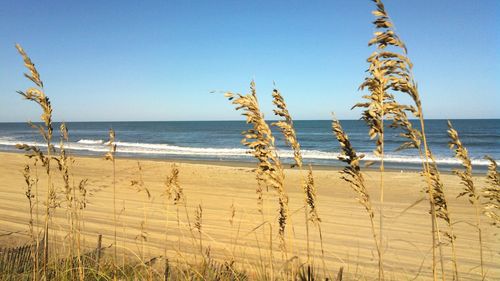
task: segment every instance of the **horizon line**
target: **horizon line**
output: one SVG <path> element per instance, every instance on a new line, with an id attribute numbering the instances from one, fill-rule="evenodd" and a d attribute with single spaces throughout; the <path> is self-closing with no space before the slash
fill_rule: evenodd
<path id="1" fill-rule="evenodd" d="M 104 120 L 82 121 L 52 121 L 58 123 L 88 123 L 92 122 L 97 123 L 122 122 L 247 122 L 243 119 L 238 119 L 228 120 L 223 119 L 219 120 Z M 500 117 L 491 117 L 489 118 L 427 118 L 424 120 L 500 120 Z M 37 123 L 43 123 L 43 121 L 33 121 L 28 120 L 24 121 L 0 121 L 1 124 L 14 123 L 26 123 L 30 122 Z M 296 119 L 292 121 L 331 121 L 334 119 Z M 350 118 L 345 119 L 337 119 L 340 121 L 362 121 L 361 117 L 357 119 Z M 264 119 L 267 121 L 279 121 L 279 119 Z M 409 120 L 420 120 L 417 118 L 409 118 Z"/>

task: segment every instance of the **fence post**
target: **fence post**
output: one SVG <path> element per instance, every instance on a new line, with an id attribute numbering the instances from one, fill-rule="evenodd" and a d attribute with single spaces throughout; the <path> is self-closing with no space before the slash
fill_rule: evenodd
<path id="1" fill-rule="evenodd" d="M 25 244 L 22 248 L 22 252 L 21 257 L 19 260 L 20 266 L 18 268 L 18 272 L 23 272 L 25 271 L 26 259 L 27 246 Z"/>
<path id="2" fill-rule="evenodd" d="M 5 263 L 4 258 L 5 260 L 5 253 L 6 249 L 2 248 L 0 248 L 0 272 L 4 272 Z"/>
<path id="3" fill-rule="evenodd" d="M 340 268 L 337 275 L 336 280 L 337 281 L 342 281 L 343 277 L 343 267 L 340 267 Z"/>
<path id="4" fill-rule="evenodd" d="M 12 251 L 10 257 L 10 266 L 9 273 L 12 273 L 14 271 L 16 258 L 17 257 L 17 253 L 16 248 L 12 248 Z"/>
<path id="5" fill-rule="evenodd" d="M 13 272 L 17 273 L 22 272 L 23 261 L 24 257 L 24 251 L 25 247 L 23 246 L 22 246 L 18 248 L 18 253 L 17 258 L 15 264 L 15 271 Z"/>
<path id="6" fill-rule="evenodd" d="M 35 250 L 34 244 L 31 244 L 28 249 L 29 249 L 29 253 L 28 260 L 27 268 L 34 271 L 35 269 L 35 254 L 36 248 Z"/>
<path id="7" fill-rule="evenodd" d="M 22 269 L 24 273 L 29 267 L 31 255 L 31 245 L 25 245 L 25 248 L 23 258 L 23 264 Z"/>
<path id="8" fill-rule="evenodd" d="M 165 261 L 165 266 L 164 277 L 164 281 L 168 281 L 170 267 L 169 269 L 169 264 L 168 257 Z"/>
<path id="9" fill-rule="evenodd" d="M 100 272 L 99 271 L 99 266 L 101 254 L 102 235 L 103 234 L 99 234 L 98 236 L 96 254 L 96 273 Z"/>

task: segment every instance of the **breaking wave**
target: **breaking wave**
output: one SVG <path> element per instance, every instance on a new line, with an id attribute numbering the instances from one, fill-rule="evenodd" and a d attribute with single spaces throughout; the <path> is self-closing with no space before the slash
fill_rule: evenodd
<path id="1" fill-rule="evenodd" d="M 202 158 L 207 157 L 226 158 L 250 158 L 249 150 L 242 148 L 189 147 L 166 144 L 140 143 L 128 142 L 116 142 L 118 153 L 145 155 L 172 155 L 196 157 Z M 82 139 L 78 141 L 66 143 L 66 149 L 70 150 L 103 153 L 109 150 L 107 143 L 102 140 Z M 302 150 L 303 158 L 313 160 L 338 160 L 339 153 L 315 150 Z M 420 164 L 421 160 L 418 156 L 414 156 L 393 154 L 386 154 L 384 161 L 395 163 Z M 36 142 L 24 142 L 17 140 L 6 138 L 0 138 L 0 145 L 11 146 L 21 143 L 45 147 L 45 144 Z M 461 164 L 458 160 L 452 157 L 436 157 L 437 164 L 456 165 Z M 285 158 L 293 158 L 293 151 L 284 149 L 286 150 L 279 150 L 280 157 Z M 372 152 L 364 153 L 363 160 L 372 161 L 377 161 L 378 159 Z M 484 159 L 472 159 L 474 165 L 486 166 L 490 163 Z M 500 164 L 500 160 L 496 159 L 496 162 Z"/>

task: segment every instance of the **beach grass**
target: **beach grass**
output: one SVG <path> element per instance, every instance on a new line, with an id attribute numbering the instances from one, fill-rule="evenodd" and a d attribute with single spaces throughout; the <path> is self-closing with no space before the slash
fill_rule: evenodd
<path id="1" fill-rule="evenodd" d="M 223 94 L 244 117 L 249 128 L 242 133 L 242 144 L 256 160 L 255 168 L 120 159 L 115 130 L 109 127 L 109 150 L 100 159 L 71 156 L 68 149 L 71 128 L 61 123 L 58 149 L 54 146 L 53 109 L 35 65 L 20 45 L 15 45 L 28 71 L 25 75 L 34 86 L 18 93 L 27 100 L 35 102 L 41 109 L 41 124 L 29 123 L 45 140 L 45 147 L 20 144 L 16 147 L 26 155 L 1 153 L 5 194 L 2 198 L 4 213 L 0 218 L 8 228 L 25 229 L 27 247 L 19 247 L 13 242 L 0 252 L 1 279 L 10 280 L 339 280 L 494 280 L 500 278 L 499 233 L 500 178 L 495 161 L 491 157 L 488 173 L 482 176 L 472 176 L 472 163 L 458 133 L 449 122 L 450 147 L 462 164 L 462 169 L 454 172 L 458 177 L 441 172 L 428 145 L 422 104 L 405 43 L 399 36 L 382 2 L 374 0 L 375 34 L 368 44 L 377 48 L 368 58 L 367 76 L 359 88 L 368 92 L 363 101 L 353 106 L 363 108 L 361 119 L 367 124 L 367 133 L 375 143 L 376 163 L 364 162 L 338 120 L 332 120 L 332 141 L 340 143 L 339 159 L 346 166 L 339 170 L 319 170 L 304 165 L 299 137 L 284 97 L 276 87 L 271 92 L 277 122 L 269 122 L 262 113 L 255 82 L 251 81 L 248 94 L 228 92 Z M 413 149 L 421 156 L 422 173 L 387 171 L 384 166 L 386 130 L 400 129 L 404 143 L 399 149 Z M 272 127 L 277 129 L 293 152 L 293 164 L 288 168 L 282 163 Z M 27 205 L 27 211 L 23 212 L 11 204 L 10 200 Z M 402 96 L 410 96 L 411 104 L 401 103 Z M 419 128 L 413 127 L 410 118 L 418 119 Z"/>

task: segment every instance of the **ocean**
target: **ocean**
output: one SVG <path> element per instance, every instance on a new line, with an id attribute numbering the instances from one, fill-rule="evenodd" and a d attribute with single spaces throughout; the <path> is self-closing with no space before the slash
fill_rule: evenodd
<path id="1" fill-rule="evenodd" d="M 71 141 L 66 146 L 73 154 L 82 155 L 102 156 L 109 149 L 106 145 L 109 127 L 116 131 L 117 156 L 144 158 L 251 162 L 256 161 L 246 152 L 248 151 L 241 143 L 241 132 L 250 127 L 243 121 L 161 121 L 157 122 L 67 122 Z M 467 148 L 476 171 L 484 171 L 489 163 L 483 158 L 487 154 L 500 163 L 500 119 L 468 120 L 451 120 L 463 143 Z M 299 120 L 294 123 L 302 150 L 305 164 L 339 166 L 343 164 L 336 159 L 340 152 L 337 140 L 333 137 L 330 120 Z M 428 142 L 441 169 L 449 170 L 458 167 L 459 163 L 448 146 L 447 125 L 446 120 L 426 120 L 426 130 Z M 26 123 L 0 123 L 0 151 L 16 151 L 15 145 L 21 143 L 43 147 L 43 140 L 39 134 Z M 403 141 L 396 130 L 387 128 L 385 140 L 386 155 L 385 160 L 386 167 L 397 169 L 419 169 L 421 161 L 416 150 L 395 151 Z M 374 141 L 369 139 L 366 125 L 361 120 L 344 120 L 342 124 L 356 150 L 365 155 L 364 160 L 377 160 L 373 153 Z M 280 157 L 285 163 L 291 163 L 292 152 L 284 143 L 281 134 L 273 128 Z M 55 130 L 54 145 L 59 143 L 59 133 Z M 53 128 L 58 128 L 60 124 L 55 124 Z"/>

